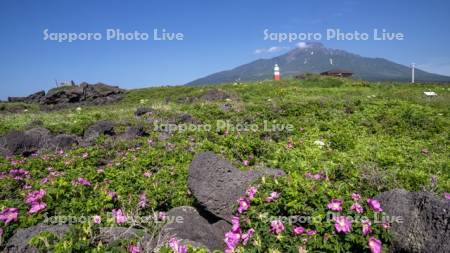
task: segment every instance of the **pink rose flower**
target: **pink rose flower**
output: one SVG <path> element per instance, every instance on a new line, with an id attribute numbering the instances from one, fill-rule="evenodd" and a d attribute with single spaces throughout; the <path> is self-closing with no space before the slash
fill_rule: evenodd
<path id="1" fill-rule="evenodd" d="M 358 201 L 360 198 L 361 200 L 361 198 L 360 194 L 356 193 L 352 193 L 351 196 L 351 197 L 354 201 Z"/>
<path id="2" fill-rule="evenodd" d="M 117 193 L 113 191 L 108 190 L 107 193 L 108 196 L 114 201 L 116 201 L 118 196 L 117 197 Z"/>
<path id="3" fill-rule="evenodd" d="M 375 212 L 381 212 L 384 210 L 381 208 L 381 204 L 379 203 L 380 202 L 374 199 L 369 199 L 371 198 L 367 199 L 367 202 L 370 208 Z"/>
<path id="4" fill-rule="evenodd" d="M 382 248 L 382 244 L 380 240 L 379 240 L 374 237 L 370 237 L 368 243 L 368 245 L 370 249 L 371 253 L 380 253 Z"/>
<path id="5" fill-rule="evenodd" d="M 113 215 L 117 224 L 122 224 L 126 222 L 127 220 L 127 216 L 125 215 L 124 214 L 122 210 L 120 209 L 113 209 L 112 212 Z"/>
<path id="6" fill-rule="evenodd" d="M 239 233 L 241 232 L 240 225 L 240 218 L 237 216 L 233 216 L 232 219 L 232 227 L 231 231 L 235 233 Z"/>
<path id="7" fill-rule="evenodd" d="M 342 211 L 342 208 L 343 200 L 337 199 L 332 199 L 332 200 L 327 206 L 327 208 L 333 211 L 338 211 L 338 212 Z"/>
<path id="8" fill-rule="evenodd" d="M 285 228 L 283 223 L 279 220 L 275 220 L 271 222 L 271 227 L 270 231 L 273 233 L 278 235 L 279 234 L 283 232 Z"/>
<path id="9" fill-rule="evenodd" d="M 299 235 L 304 233 L 305 232 L 305 228 L 304 228 L 301 226 L 295 226 L 294 225 L 293 230 L 294 235 Z"/>
<path id="10" fill-rule="evenodd" d="M 306 232 L 306 233 L 308 236 L 312 236 L 317 234 L 317 231 L 315 230 L 308 229 Z"/>
<path id="11" fill-rule="evenodd" d="M 101 222 L 101 216 L 97 215 L 95 215 L 94 217 L 93 215 L 93 220 L 94 224 L 100 224 Z"/>
<path id="12" fill-rule="evenodd" d="M 43 189 L 40 189 L 40 190 L 28 193 L 25 202 L 28 204 L 33 204 L 31 203 L 36 202 L 42 200 L 42 199 L 46 193 L 47 192 Z"/>
<path id="13" fill-rule="evenodd" d="M 38 213 L 39 212 L 43 210 L 47 207 L 47 204 L 43 202 L 34 202 L 30 205 L 32 205 L 29 211 L 27 212 L 30 214 Z"/>
<path id="14" fill-rule="evenodd" d="M 240 233 L 237 233 L 230 231 L 226 233 L 225 236 L 224 242 L 225 242 L 227 249 L 232 250 L 240 243 L 241 237 Z"/>
<path id="15" fill-rule="evenodd" d="M 18 220 L 19 210 L 18 208 L 4 208 L 0 213 L 0 221 L 4 221 L 7 226 L 10 222 L 14 222 Z"/>
<path id="16" fill-rule="evenodd" d="M 352 220 L 349 218 L 344 216 L 341 216 L 334 218 L 335 224 L 336 225 L 334 225 L 337 232 L 346 234 L 350 232 L 352 227 Z"/>
<path id="17" fill-rule="evenodd" d="M 363 220 L 362 223 L 362 232 L 364 236 L 365 234 L 365 236 L 369 234 L 369 232 L 370 234 L 372 230 L 371 229 L 371 224 L 370 220 Z"/>
<path id="18" fill-rule="evenodd" d="M 363 213 L 363 208 L 360 204 L 356 203 L 352 204 L 352 205 L 350 209 L 357 212 L 358 213 Z"/>
<path id="19" fill-rule="evenodd" d="M 159 212 L 158 214 L 158 218 L 161 222 L 162 221 L 166 220 L 167 216 L 165 212 Z"/>
<path id="20" fill-rule="evenodd" d="M 187 248 L 186 246 L 181 244 L 180 241 L 175 238 L 171 238 L 169 241 L 169 247 L 176 253 L 187 253 Z"/>
<path id="21" fill-rule="evenodd" d="M 249 188 L 246 192 L 246 194 L 250 201 L 251 200 L 254 198 L 254 197 L 257 191 L 257 188 L 252 186 L 252 187 Z"/>
<path id="22" fill-rule="evenodd" d="M 146 192 L 142 192 L 139 197 L 138 207 L 141 208 L 145 208 L 147 204 L 147 199 L 145 193 Z"/>
<path id="23" fill-rule="evenodd" d="M 91 184 L 87 179 L 80 177 L 78 178 L 74 181 L 71 183 L 74 185 L 78 185 L 91 186 Z"/>
<path id="24" fill-rule="evenodd" d="M 129 253 L 140 253 L 140 248 L 138 246 L 134 245 L 129 245 L 128 250 Z"/>
<path id="25" fill-rule="evenodd" d="M 272 192 L 269 197 L 266 198 L 266 202 L 272 202 L 277 199 L 279 198 L 280 194 L 277 192 Z"/>
<path id="26" fill-rule="evenodd" d="M 444 194 L 444 198 L 448 200 L 450 200 L 450 193 L 446 192 Z"/>
<path id="27" fill-rule="evenodd" d="M 246 211 L 249 208 L 250 204 L 248 200 L 248 199 L 240 197 L 239 202 L 238 213 L 242 213 Z"/>
<path id="28" fill-rule="evenodd" d="M 255 231 L 253 228 L 250 229 L 246 232 L 248 233 L 242 234 L 242 243 L 243 245 L 247 245 L 248 242 L 252 237 Z"/>

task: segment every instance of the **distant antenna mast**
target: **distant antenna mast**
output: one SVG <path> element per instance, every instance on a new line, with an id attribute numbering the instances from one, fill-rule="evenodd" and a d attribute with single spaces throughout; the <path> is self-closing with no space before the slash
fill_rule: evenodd
<path id="1" fill-rule="evenodd" d="M 411 65 L 412 75 L 411 79 L 411 83 L 415 83 L 415 63 L 412 63 Z"/>

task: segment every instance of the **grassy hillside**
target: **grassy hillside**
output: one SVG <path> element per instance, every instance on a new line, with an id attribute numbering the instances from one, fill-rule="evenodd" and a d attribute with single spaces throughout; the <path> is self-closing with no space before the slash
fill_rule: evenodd
<path id="1" fill-rule="evenodd" d="M 0 171 L 7 173 L 14 168 L 24 168 L 30 173 L 23 182 L 7 177 L 0 178 L 0 210 L 7 207 L 16 207 L 20 209 L 19 221 L 6 226 L 1 222 L 5 241 L 17 229 L 31 226 L 45 220 L 43 213 L 27 214 L 29 206 L 24 202 L 26 192 L 23 188 L 26 183 L 35 190 L 44 189 L 47 215 L 101 215 L 104 224 L 113 225 L 113 221 L 106 219 L 106 213 L 115 208 L 133 210 L 139 200 L 139 194 L 144 191 L 148 199 L 148 207 L 140 212 L 147 215 L 157 211 L 166 211 L 173 207 L 194 204 L 187 187 L 188 166 L 196 153 L 209 150 L 221 155 L 243 170 L 266 167 L 283 169 L 291 180 L 297 180 L 307 173 L 323 173 L 327 175 L 326 183 L 330 188 L 322 189 L 330 196 L 354 192 L 367 196 L 374 196 L 383 191 L 400 187 L 410 190 L 429 190 L 440 194 L 450 191 L 450 85 L 377 83 L 314 76 L 304 80 L 293 80 L 194 87 L 164 87 L 129 90 L 122 101 L 113 105 L 73 108 L 51 112 L 40 112 L 36 106 L 30 106 L 25 113 L 0 113 L 0 136 L 14 129 L 24 129 L 39 121 L 54 133 L 71 133 L 79 135 L 91 124 L 99 120 L 108 119 L 115 121 L 119 133 L 130 125 L 143 125 L 151 135 L 130 140 L 111 140 L 106 137 L 99 138 L 95 145 L 68 150 L 63 153 L 48 153 L 28 158 L 0 159 Z M 199 125 L 211 125 L 212 130 L 180 131 L 164 134 L 154 129 L 154 122 L 171 122 L 183 114 L 190 114 Z M 71 244 L 60 243 L 57 247 L 68 249 L 74 245 L 80 249 L 94 248 L 87 235 L 74 233 L 66 238 Z M 256 131 L 217 130 L 217 120 L 240 126 L 258 126 Z M 223 100 L 207 101 L 201 96 L 210 90 L 222 90 L 231 97 Z M 293 125 L 293 131 L 268 131 L 263 124 Z M 151 116 L 137 117 L 133 113 L 140 107 L 151 107 L 156 110 Z M 318 198 L 310 188 L 300 196 L 290 194 L 293 202 L 295 198 L 310 200 Z M 89 187 L 73 184 L 73 180 L 82 177 L 92 183 Z M 426 98 L 422 93 L 429 90 L 437 92 L 438 97 Z M 128 242 L 113 246 L 118 250 L 126 250 Z M 294 193 L 300 185 L 285 184 Z M 111 198 L 107 192 L 116 192 L 118 199 Z M 258 248 L 265 251 L 273 246 L 266 245 Z M 100 251 L 107 250 L 106 246 L 99 246 Z"/>

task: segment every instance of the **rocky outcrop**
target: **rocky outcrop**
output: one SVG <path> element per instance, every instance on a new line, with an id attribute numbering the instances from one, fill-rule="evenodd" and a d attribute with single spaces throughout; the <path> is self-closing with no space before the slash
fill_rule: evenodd
<path id="1" fill-rule="evenodd" d="M 26 127 L 27 130 L 20 131 L 14 130 L 9 132 L 5 135 L 0 137 L 0 155 L 5 156 L 18 155 L 27 156 L 45 150 L 55 151 L 60 150 L 66 150 L 79 145 L 86 146 L 90 145 L 101 135 L 112 136 L 111 141 L 120 140 L 132 140 L 138 137 L 149 136 L 143 125 L 132 126 L 128 126 L 124 132 L 118 135 L 115 130 L 116 123 L 108 120 L 103 120 L 94 123 L 85 129 L 83 136 L 79 136 L 70 134 L 52 134 L 48 129 L 41 127 L 32 127 L 42 125 L 41 122 L 36 122 Z"/>
<path id="2" fill-rule="evenodd" d="M 48 92 L 44 97 L 39 100 L 42 105 L 61 105 L 78 103 L 98 105 L 116 101 L 120 100 L 122 98 L 122 94 L 126 91 L 115 86 L 112 86 L 101 83 L 94 84 L 82 83 L 77 86 L 66 86 L 53 89 Z"/>
<path id="3" fill-rule="evenodd" d="M 125 92 L 126 91 L 115 86 L 111 86 L 106 84 L 100 83 L 94 84 L 82 83 L 79 85 L 62 86 L 49 90 L 46 95 L 45 91 L 40 91 L 26 97 L 9 97 L 7 101 L 12 102 L 37 103 L 41 105 L 43 109 L 47 110 L 64 108 L 70 105 L 99 105 L 119 101 Z"/>
<path id="4" fill-rule="evenodd" d="M 32 128 L 24 131 L 12 131 L 8 133 L 4 136 L 0 138 L 0 154 L 5 156 L 12 155 L 19 155 L 28 156 L 41 150 L 44 149 L 54 150 L 67 149 L 79 144 L 81 138 L 74 135 L 63 134 L 55 135 L 51 134 L 49 130 L 41 127 L 36 128 Z"/>
<path id="5" fill-rule="evenodd" d="M 235 210 L 238 199 L 245 194 L 245 192 L 251 183 L 263 175 L 283 176 L 284 172 L 280 170 L 268 169 L 264 171 L 241 171 L 234 167 L 227 161 L 217 156 L 211 152 L 207 152 L 197 155 L 191 164 L 189 169 L 188 186 L 193 195 L 199 203 L 200 207 L 207 212 L 224 220 L 230 222 Z"/>
<path id="6" fill-rule="evenodd" d="M 78 145 L 80 142 L 81 141 L 79 137 L 75 135 L 65 134 L 58 134 L 60 135 L 56 135 L 52 140 L 50 144 L 51 149 L 60 150 L 65 150 L 73 147 L 74 146 Z"/>
<path id="7" fill-rule="evenodd" d="M 0 143 L 2 143 L 4 149 L 6 149 L 8 154 L 29 156 L 33 153 L 37 152 L 40 148 L 46 147 L 51 137 L 50 131 L 44 128 L 35 128 L 30 130 L 22 131 L 12 131 L 2 137 Z"/>
<path id="8" fill-rule="evenodd" d="M 8 97 L 8 102 L 17 102 L 34 103 L 39 103 L 39 102 L 45 95 L 45 91 L 40 91 L 25 97 Z"/>
<path id="9" fill-rule="evenodd" d="M 228 98 L 231 98 L 231 95 L 228 93 L 224 91 L 216 89 L 211 89 L 204 93 L 200 98 L 203 100 L 207 101 L 211 101 L 224 100 Z"/>
<path id="10" fill-rule="evenodd" d="M 114 136 L 116 134 L 114 130 L 115 124 L 114 122 L 107 120 L 103 120 L 95 123 L 91 125 L 85 130 L 84 135 L 84 139 L 88 142 L 90 142 L 94 140 L 98 137 L 103 134 L 104 135 Z"/>
<path id="11" fill-rule="evenodd" d="M 60 238 L 64 236 L 69 230 L 69 225 L 50 225 L 40 224 L 35 226 L 24 229 L 18 229 L 14 235 L 8 240 L 4 249 L 4 252 L 11 253 L 30 253 L 39 252 L 37 249 L 29 245 L 29 242 L 31 238 L 39 234 L 44 231 L 49 232 Z"/>
<path id="12" fill-rule="evenodd" d="M 380 202 L 385 212 L 390 216 L 402 217 L 402 222 L 394 222 L 391 229 L 393 234 L 393 239 L 391 247 L 391 252 L 408 252 L 412 253 L 427 252 L 441 253 L 450 252 L 450 201 L 436 196 L 428 192 L 411 192 L 401 189 L 398 189 L 380 194 L 377 198 Z"/>
<path id="13" fill-rule="evenodd" d="M 34 236 L 36 236 L 43 232 L 49 232 L 58 237 L 61 238 L 70 231 L 70 226 L 65 224 L 61 225 L 48 225 L 43 223 L 24 229 L 19 229 L 7 242 L 3 252 L 10 253 L 34 253 L 41 252 L 36 248 L 28 244 Z M 137 240 L 149 253 L 156 246 L 159 238 L 153 238 L 143 229 L 139 229 L 124 227 L 101 227 L 96 235 L 94 239 L 96 243 L 101 243 L 104 245 L 109 245 L 121 240 Z"/>
<path id="14" fill-rule="evenodd" d="M 144 115 L 153 113 L 154 111 L 154 109 L 153 108 L 145 107 L 141 107 L 137 109 L 134 114 L 139 117 Z"/>
<path id="15" fill-rule="evenodd" d="M 201 122 L 200 120 L 189 114 L 185 113 L 184 113 L 175 117 L 171 122 L 175 124 L 200 124 Z"/>
<path id="16" fill-rule="evenodd" d="M 124 133 L 117 137 L 120 139 L 123 140 L 132 140 L 137 137 L 149 136 L 144 127 L 145 126 L 130 126 L 128 127 L 127 127 Z"/>
<path id="17" fill-rule="evenodd" d="M 167 214 L 168 220 L 172 222 L 165 225 L 162 231 L 163 237 L 173 238 L 174 237 L 182 241 L 183 245 L 188 243 L 193 244 L 198 247 L 205 247 L 212 251 L 215 250 L 224 250 L 224 235 L 231 227 L 231 225 L 223 221 L 219 221 L 220 225 L 211 224 L 203 217 L 199 213 L 195 208 L 188 206 L 182 206 L 170 210 Z"/>

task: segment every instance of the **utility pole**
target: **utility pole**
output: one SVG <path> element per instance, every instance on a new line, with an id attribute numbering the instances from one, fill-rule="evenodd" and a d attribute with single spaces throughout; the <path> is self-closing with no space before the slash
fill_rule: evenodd
<path id="1" fill-rule="evenodd" d="M 412 72 L 412 76 L 411 83 L 415 83 L 415 63 L 412 63 L 411 66 Z"/>

